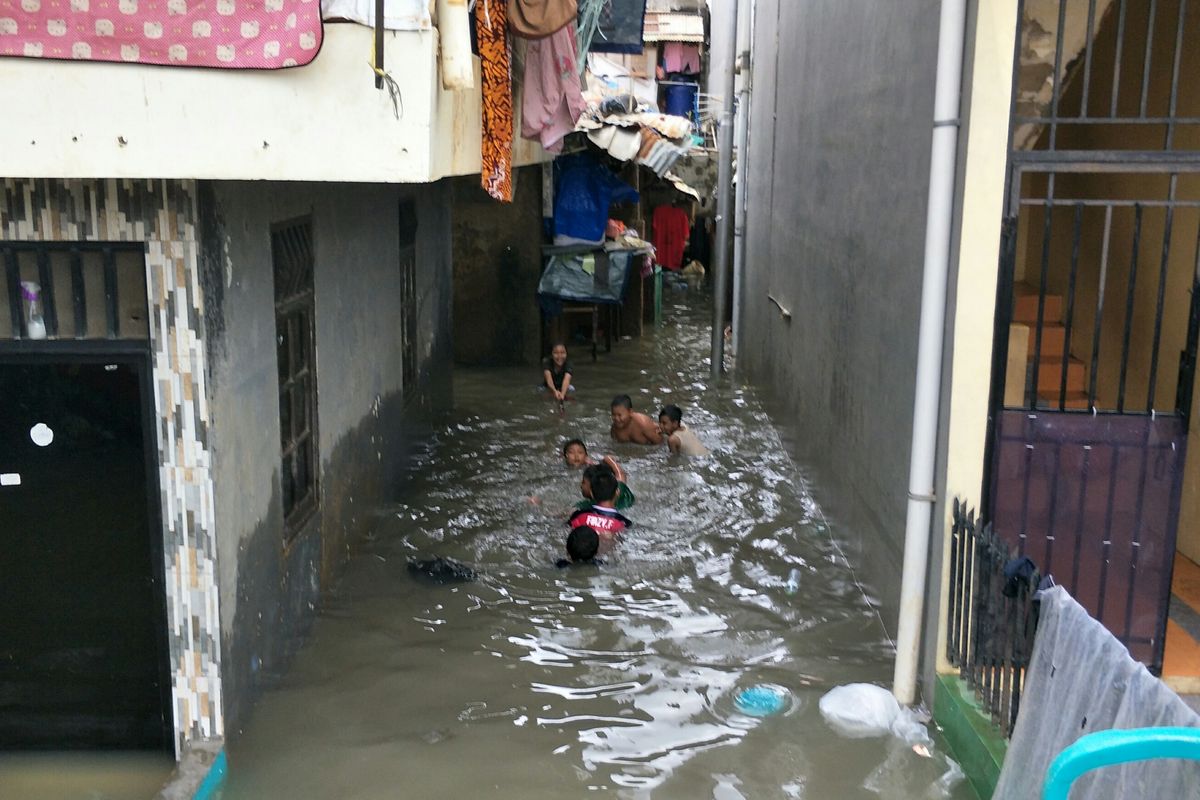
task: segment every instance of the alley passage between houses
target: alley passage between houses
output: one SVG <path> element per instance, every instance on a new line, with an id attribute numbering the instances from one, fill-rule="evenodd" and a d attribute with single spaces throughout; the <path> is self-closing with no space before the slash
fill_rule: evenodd
<path id="1" fill-rule="evenodd" d="M 825 520 L 758 400 L 748 388 L 709 386 L 706 348 L 709 332 L 703 301 L 692 295 L 698 307 L 668 306 L 666 323 L 655 335 L 621 343 L 594 365 L 582 345 L 571 352 L 578 392 L 563 416 L 535 390 L 539 369 L 458 369 L 454 411 L 414 469 L 404 505 L 378 509 L 378 526 L 326 603 L 280 686 L 263 696 L 230 747 L 230 773 L 222 800 L 641 797 L 672 798 L 850 798 L 971 797 L 964 783 L 948 794 L 930 789 L 948 769 L 944 756 L 923 757 L 896 739 L 840 739 L 822 720 L 816 701 L 832 686 L 859 680 L 887 685 L 891 677 L 892 647 Z M 558 569 L 570 511 L 579 498 L 579 472 L 565 469 L 559 447 L 574 435 L 585 439 L 594 458 L 613 452 L 626 468 L 638 503 L 626 512 L 636 525 L 604 566 Z M 664 403 L 675 403 L 714 455 L 692 461 L 672 459 L 666 449 L 612 444 L 609 438 L 609 401 L 623 391 L 653 417 Z M 480 573 L 470 584 L 433 585 L 413 580 L 406 560 L 432 554 L 462 560 Z M 784 687 L 792 699 L 783 714 L 758 719 L 737 712 L 734 695 L 758 683 Z M 785 586 L 792 569 L 799 569 L 798 590 Z"/>

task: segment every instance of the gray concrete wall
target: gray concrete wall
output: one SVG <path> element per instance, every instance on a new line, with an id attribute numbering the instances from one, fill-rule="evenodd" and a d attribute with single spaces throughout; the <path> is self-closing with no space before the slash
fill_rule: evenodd
<path id="1" fill-rule="evenodd" d="M 454 304 L 454 326 L 453 345 L 455 362 L 465 364 L 535 364 L 540 358 L 540 316 L 535 293 L 541 272 L 541 245 L 543 240 L 542 171 L 541 165 L 516 169 L 513 203 L 499 204 L 481 189 L 478 175 L 450 179 L 453 208 Z"/>
<path id="2" fill-rule="evenodd" d="M 398 491 L 410 440 L 426 431 L 432 408 L 448 396 L 450 360 L 450 213 L 447 187 L 220 182 L 204 184 L 200 198 L 203 278 L 210 351 L 216 525 L 223 648 L 223 688 L 228 733 L 232 736 L 259 687 L 282 669 L 352 545 L 372 525 L 374 508 Z M 270 225 L 310 213 L 313 221 L 319 483 L 320 509 L 304 529 L 285 547 L 281 501 L 278 393 Z M 401 308 L 399 204 L 404 195 L 417 198 L 417 309 Z M 405 313 L 418 314 L 419 386 L 402 386 L 401 322 Z"/>
<path id="3" fill-rule="evenodd" d="M 899 591 L 912 411 L 939 4 L 934 0 L 852 3 L 836 0 L 758 0 L 754 36 L 753 98 L 750 125 L 746 278 L 739 354 L 746 376 L 766 387 L 798 461 L 812 472 L 825 510 L 851 545 L 850 555 L 881 602 L 885 622 L 894 634 Z M 790 322 L 784 319 L 769 296 L 793 312 Z"/>

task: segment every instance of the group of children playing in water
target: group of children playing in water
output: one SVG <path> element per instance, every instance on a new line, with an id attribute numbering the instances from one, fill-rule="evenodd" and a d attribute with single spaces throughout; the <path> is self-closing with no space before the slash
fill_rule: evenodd
<path id="1" fill-rule="evenodd" d="M 570 530 L 566 542 L 567 558 L 556 562 L 561 568 L 575 564 L 599 564 L 599 557 L 609 552 L 621 538 L 621 533 L 633 523 L 620 512 L 634 504 L 636 498 L 627 485 L 625 472 L 610 455 L 597 462 L 592 460 L 583 441 L 575 437 L 562 445 L 562 456 L 568 468 L 583 469 L 580 487 L 583 498 L 567 521 Z M 610 435 L 615 442 L 656 445 L 666 442 L 671 453 L 686 456 L 704 456 L 709 452 L 699 440 L 682 422 L 682 410 L 676 405 L 666 405 L 660 410 L 657 425 L 649 415 L 634 411 L 631 396 L 622 394 L 612 398 Z M 544 388 L 561 404 L 575 388 L 571 384 L 572 370 L 565 346 L 557 342 L 543 363 Z"/>

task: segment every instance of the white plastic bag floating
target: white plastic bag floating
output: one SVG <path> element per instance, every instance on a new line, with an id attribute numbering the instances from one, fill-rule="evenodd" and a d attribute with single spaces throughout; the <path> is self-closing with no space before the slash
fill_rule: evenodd
<path id="1" fill-rule="evenodd" d="M 858 683 L 834 687 L 819 700 L 819 709 L 826 722 L 840 734 L 848 738 L 866 738 L 882 736 L 890 733 L 893 722 L 900 713 L 899 704 L 890 691 L 871 684 Z"/>
<path id="2" fill-rule="evenodd" d="M 910 744 L 925 743 L 929 741 L 928 732 L 915 712 L 901 707 L 889 690 L 871 684 L 858 683 L 834 687 L 819 700 L 819 708 L 824 719 L 837 733 L 848 738 L 866 738 L 893 735 Z"/>
<path id="3" fill-rule="evenodd" d="M 886 746 L 888 753 L 887 758 L 863 781 L 862 788 L 877 796 L 881 800 L 946 800 L 954 796 L 954 789 L 966 778 L 961 767 L 953 760 L 939 753 L 918 754 L 915 749 L 896 739 L 889 739 Z"/>

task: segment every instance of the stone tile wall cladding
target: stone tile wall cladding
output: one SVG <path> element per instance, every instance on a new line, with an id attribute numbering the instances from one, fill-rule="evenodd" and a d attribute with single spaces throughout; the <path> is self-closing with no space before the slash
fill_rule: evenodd
<path id="1" fill-rule="evenodd" d="M 31 242 L 109 241 L 144 242 L 155 394 L 165 565 L 176 753 L 191 739 L 223 736 L 220 670 L 220 624 L 215 563 L 214 498 L 208 437 L 209 417 L 202 299 L 198 279 L 198 247 L 195 229 L 196 212 L 195 181 L 141 180 L 64 180 L 4 178 L 0 188 L 0 240 Z"/>

